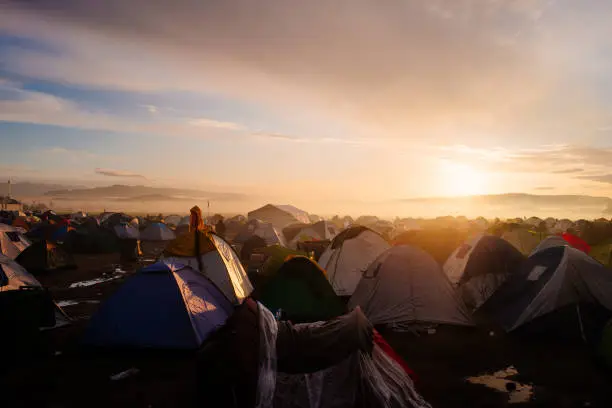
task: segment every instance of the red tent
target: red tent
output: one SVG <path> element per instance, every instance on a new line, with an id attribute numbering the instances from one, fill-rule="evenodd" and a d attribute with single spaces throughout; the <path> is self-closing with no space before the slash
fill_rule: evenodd
<path id="1" fill-rule="evenodd" d="M 564 232 L 566 233 L 561 234 L 562 238 L 571 246 L 589 255 L 591 248 L 584 240 L 577 236 L 570 233 Z"/>

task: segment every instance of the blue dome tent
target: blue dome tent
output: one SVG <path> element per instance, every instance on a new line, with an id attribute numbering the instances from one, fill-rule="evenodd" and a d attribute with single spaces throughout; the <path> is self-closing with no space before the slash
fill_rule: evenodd
<path id="1" fill-rule="evenodd" d="M 84 343 L 91 346 L 110 347 L 175 349 L 195 349 L 201 345 L 211 333 L 224 324 L 233 311 L 233 305 L 208 278 L 191 268 L 175 263 L 158 262 L 143 269 L 128 279 L 111 298 L 106 301 L 92 318 L 84 337 Z"/>

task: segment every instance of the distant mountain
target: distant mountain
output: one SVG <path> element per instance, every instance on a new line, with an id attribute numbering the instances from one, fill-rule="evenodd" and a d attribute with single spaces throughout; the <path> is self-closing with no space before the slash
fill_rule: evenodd
<path id="1" fill-rule="evenodd" d="M 87 188 L 84 186 L 75 186 L 56 184 L 52 184 L 28 182 L 20 182 L 11 184 L 11 196 L 19 198 L 26 197 L 35 197 L 44 195 L 50 191 L 64 189 L 74 189 Z M 8 184 L 4 183 L 0 183 L 0 195 L 4 195 L 8 194 Z"/>
<path id="2" fill-rule="evenodd" d="M 507 193 L 509 194 L 489 195 L 461 196 L 457 197 L 441 197 L 419 198 L 402 199 L 400 202 L 429 204 L 434 203 L 468 203 L 486 205 L 507 205 L 511 204 L 534 205 L 552 206 L 567 205 L 606 206 L 612 203 L 612 199 L 608 197 L 601 197 L 582 195 L 539 195 L 519 193 Z"/>
<path id="3" fill-rule="evenodd" d="M 207 199 L 219 201 L 239 201 L 245 199 L 246 195 L 235 193 L 226 193 L 212 192 L 190 189 L 184 189 L 140 186 L 114 185 L 113 186 L 103 187 L 71 189 L 64 189 L 49 191 L 44 195 L 55 200 L 77 200 L 81 201 L 94 200 L 140 201 L 191 200 L 205 200 Z"/>
<path id="4" fill-rule="evenodd" d="M 602 197 L 583 195 L 545 195 L 514 193 L 508 194 L 449 197 L 440 197 L 403 199 L 396 201 L 404 206 L 404 210 L 412 214 L 435 215 L 443 214 L 464 215 L 471 217 L 479 216 L 492 217 L 521 217 L 540 216 L 545 217 L 550 216 L 574 218 L 596 218 L 612 212 L 612 199 L 608 197 Z"/>

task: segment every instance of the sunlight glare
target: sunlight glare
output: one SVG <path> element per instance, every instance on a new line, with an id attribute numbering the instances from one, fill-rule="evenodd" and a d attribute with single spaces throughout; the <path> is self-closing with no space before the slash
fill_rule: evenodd
<path id="1" fill-rule="evenodd" d="M 487 194 L 487 186 L 488 182 L 486 173 L 479 171 L 468 165 L 448 162 L 443 163 L 442 179 L 443 181 L 441 185 L 442 191 L 444 195 L 453 196 L 462 196 Z"/>

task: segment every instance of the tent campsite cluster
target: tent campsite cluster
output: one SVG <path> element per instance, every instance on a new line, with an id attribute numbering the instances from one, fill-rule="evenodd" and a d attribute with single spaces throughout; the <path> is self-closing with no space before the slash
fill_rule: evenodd
<path id="1" fill-rule="evenodd" d="M 571 233 L 549 236 L 526 255 L 502 237 L 481 233 L 460 244 L 442 264 L 423 249 L 409 245 L 392 245 L 378 232 L 363 225 L 348 226 L 340 232 L 330 221 L 311 220 L 307 213 L 290 206 L 267 206 L 250 213 L 247 219 L 239 217 L 225 221 L 223 233 L 205 225 L 197 206 L 189 217 L 169 216 L 162 220 L 149 220 L 116 213 L 92 217 L 80 213 L 67 217 L 48 212 L 37 217 L 21 215 L 0 226 L 0 303 L 5 308 L 30 303 L 28 322 L 39 327 L 51 327 L 67 321 L 64 312 L 54 304 L 35 276 L 75 266 L 72 254 L 118 252 L 126 241 L 134 245 L 127 248 L 134 252 L 140 240 L 164 243 L 164 250 L 159 259 L 128 277 L 91 317 L 82 339 L 83 347 L 108 350 L 197 350 L 200 392 L 215 394 L 220 406 L 295 406 L 297 399 L 302 406 L 353 406 L 357 400 L 364 406 L 430 407 L 416 390 L 413 373 L 378 332 L 379 328 L 430 334 L 438 327 L 491 328 L 532 336 L 546 335 L 600 345 L 606 354 L 612 347 L 612 329 L 605 325 L 612 316 L 612 272 L 588 255 L 588 245 Z M 230 358 L 235 366 L 231 372 L 222 368 Z M 25 322 L 7 322 L 23 328 Z M 310 243 L 318 250 L 305 251 Z"/>

